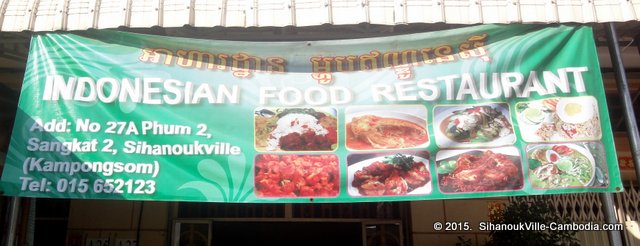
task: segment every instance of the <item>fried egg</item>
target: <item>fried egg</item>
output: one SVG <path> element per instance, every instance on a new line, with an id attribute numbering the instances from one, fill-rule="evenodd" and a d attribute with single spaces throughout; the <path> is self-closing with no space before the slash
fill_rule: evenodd
<path id="1" fill-rule="evenodd" d="M 594 105 L 595 101 L 590 97 L 579 97 L 575 98 L 564 98 L 559 101 L 556 107 L 556 112 L 561 121 L 573 124 L 578 124 L 583 123 L 589 120 L 593 117 L 594 113 Z"/>

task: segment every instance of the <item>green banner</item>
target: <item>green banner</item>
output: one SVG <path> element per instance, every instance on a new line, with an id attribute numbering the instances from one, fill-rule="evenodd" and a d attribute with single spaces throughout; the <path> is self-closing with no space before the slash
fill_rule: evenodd
<path id="1" fill-rule="evenodd" d="M 587 192 L 620 192 L 622 188 L 608 111 L 591 28 L 584 26 L 486 25 L 426 33 L 362 39 L 297 42 L 247 42 L 189 39 L 100 30 L 72 33 L 34 34 L 14 128 L 1 184 L 3 194 L 13 196 L 140 200 L 285 203 L 398 201 Z"/>

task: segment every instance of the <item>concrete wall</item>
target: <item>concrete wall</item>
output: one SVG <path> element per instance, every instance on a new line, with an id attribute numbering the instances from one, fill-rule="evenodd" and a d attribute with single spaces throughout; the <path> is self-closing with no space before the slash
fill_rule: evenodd
<path id="1" fill-rule="evenodd" d="M 488 231 L 479 231 L 478 228 L 479 223 L 489 221 L 489 209 L 492 204 L 505 202 L 507 198 L 497 198 L 493 199 L 476 199 L 454 200 L 420 201 L 411 202 L 413 229 L 413 239 L 414 245 L 447 246 L 454 246 L 460 241 L 459 236 L 465 240 L 470 239 L 473 245 L 484 245 L 488 237 Z M 445 224 L 447 222 L 468 222 L 472 230 L 468 231 L 454 230 L 456 231 L 435 230 L 433 224 L 437 222 Z"/>

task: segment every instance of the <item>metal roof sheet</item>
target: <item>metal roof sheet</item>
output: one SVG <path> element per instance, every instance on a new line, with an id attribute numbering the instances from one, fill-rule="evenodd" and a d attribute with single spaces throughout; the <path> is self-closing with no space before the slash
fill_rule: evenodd
<path id="1" fill-rule="evenodd" d="M 584 23 L 637 21 L 640 13 L 640 0 L 0 0 L 0 31 L 41 31 L 98 29 L 124 27 L 179 27 L 187 25 L 197 27 L 255 27 L 314 26 L 326 24 L 341 25 L 365 23 L 385 25 L 420 23 L 472 24 L 485 23 L 549 23 L 572 22 Z"/>

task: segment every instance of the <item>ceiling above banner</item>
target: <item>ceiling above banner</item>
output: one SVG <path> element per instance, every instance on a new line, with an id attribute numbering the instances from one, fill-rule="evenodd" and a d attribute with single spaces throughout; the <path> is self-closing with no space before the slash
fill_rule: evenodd
<path id="1" fill-rule="evenodd" d="M 364 23 L 383 25 L 392 25 L 420 23 L 473 24 L 502 23 L 594 23 L 636 21 L 640 15 L 640 1 L 599 0 L 593 1 L 549 1 L 527 0 L 494 1 L 446 0 L 419 1 L 407 0 L 271 0 L 267 1 L 247 0 L 238 1 L 168 0 L 139 1 L 123 0 L 2 0 L 0 6 L 0 31 L 41 31 L 101 29 L 123 27 L 139 28 L 192 26 L 197 27 L 281 27 L 290 26 L 299 27 L 329 24 L 334 25 L 350 25 Z"/>

